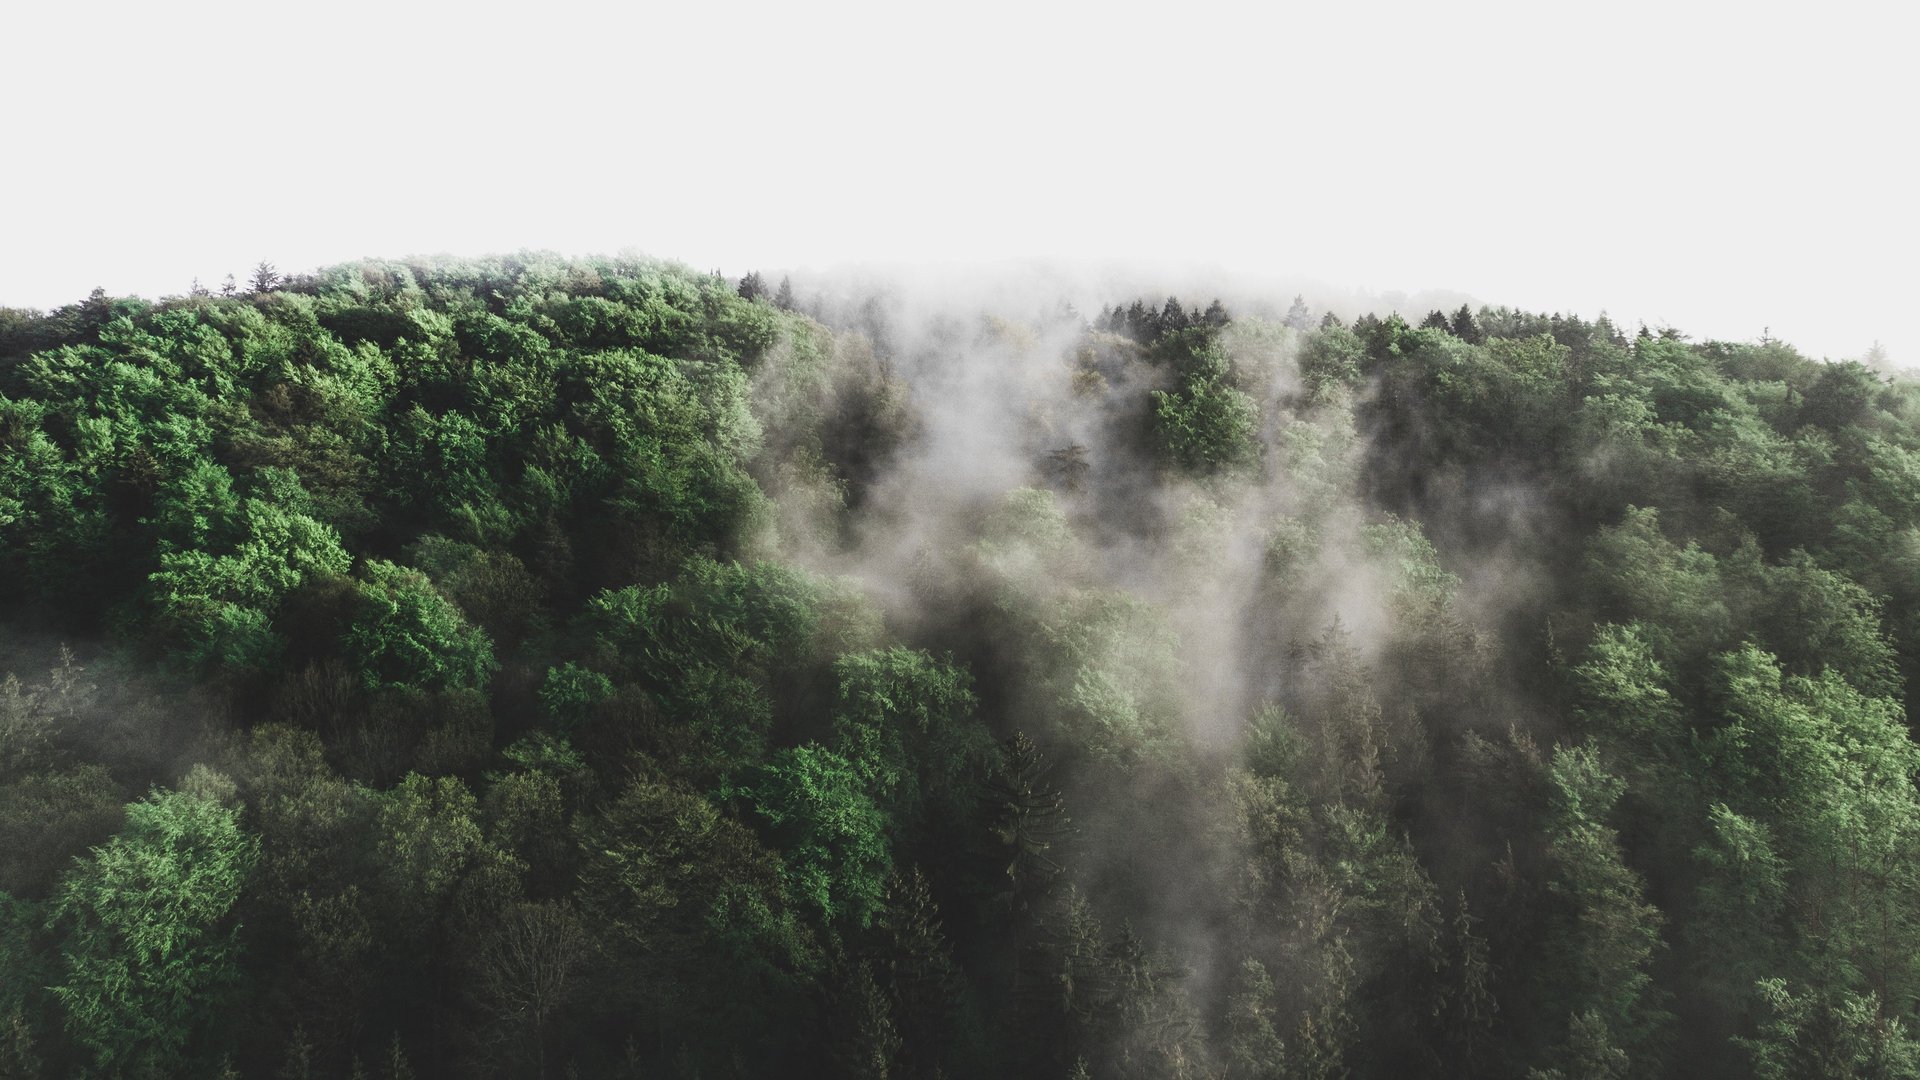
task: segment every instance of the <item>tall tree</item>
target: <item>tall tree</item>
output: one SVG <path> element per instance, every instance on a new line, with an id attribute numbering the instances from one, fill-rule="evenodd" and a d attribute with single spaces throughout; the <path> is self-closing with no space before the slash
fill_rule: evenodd
<path id="1" fill-rule="evenodd" d="M 158 791 L 128 807 L 125 830 L 75 864 L 54 898 L 49 926 L 59 936 L 62 965 L 54 990 L 69 1031 L 102 1071 L 134 1077 L 177 1075 L 187 1065 L 183 1054 L 194 1037 L 211 1031 L 223 1013 L 221 996 L 236 980 L 237 928 L 230 917 L 258 857 L 256 841 L 240 828 L 238 812 L 210 798 L 178 791 Z"/>
<path id="2" fill-rule="evenodd" d="M 1285 325 L 1297 331 L 1304 332 L 1314 328 L 1314 322 L 1310 310 L 1301 295 L 1295 295 L 1284 318 Z"/>

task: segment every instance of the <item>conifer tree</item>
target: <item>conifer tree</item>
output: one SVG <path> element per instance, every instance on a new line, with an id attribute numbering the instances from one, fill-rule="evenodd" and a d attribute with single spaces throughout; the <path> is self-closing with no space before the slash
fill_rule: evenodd
<path id="1" fill-rule="evenodd" d="M 1296 295 L 1289 307 L 1284 319 L 1285 324 L 1294 330 L 1304 332 L 1313 328 L 1315 324 L 1310 311 L 1302 295 Z"/>

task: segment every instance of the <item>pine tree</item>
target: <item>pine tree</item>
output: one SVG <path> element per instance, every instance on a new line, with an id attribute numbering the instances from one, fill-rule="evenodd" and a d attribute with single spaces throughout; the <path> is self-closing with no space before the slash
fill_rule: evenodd
<path id="1" fill-rule="evenodd" d="M 1176 297 L 1169 295 L 1166 300 L 1157 319 L 1156 336 L 1170 335 L 1185 329 L 1193 324 L 1189 313 L 1185 311 Z"/>
<path id="2" fill-rule="evenodd" d="M 783 276 L 773 302 L 776 307 L 784 311 L 793 311 L 795 307 L 794 297 L 790 277 Z"/>
<path id="3" fill-rule="evenodd" d="M 738 295 L 743 299 L 750 301 L 759 299 L 767 295 L 767 290 L 762 275 L 757 271 L 746 274 L 740 281 L 737 288 Z"/>
<path id="4" fill-rule="evenodd" d="M 249 292 L 256 294 L 269 292 L 278 288 L 283 282 L 283 278 L 269 261 L 262 260 L 252 272 L 249 283 Z"/>
<path id="5" fill-rule="evenodd" d="M 1006 884 L 998 899 L 1015 912 L 1028 911 L 1063 869 L 1053 856 L 1052 846 L 1071 832 L 1061 793 L 1047 781 L 1050 768 L 1037 747 L 1024 733 L 1017 733 L 1004 744 L 1001 775 L 990 794 L 998 815 L 993 831 L 1004 849 Z"/>
<path id="6" fill-rule="evenodd" d="M 1273 1080 L 1284 1075 L 1287 1048 L 1275 1024 L 1278 997 L 1275 984 L 1263 965 L 1250 957 L 1243 961 L 1227 1006 L 1227 1076 L 1232 1080 Z"/>
<path id="7" fill-rule="evenodd" d="M 842 957 L 837 965 L 840 969 L 833 995 L 833 1008 L 831 1012 L 833 1055 L 838 1066 L 837 1075 L 857 1080 L 884 1080 L 895 1073 L 895 1064 L 903 1049 L 903 1042 L 895 1022 L 893 1007 L 874 978 L 872 966 L 868 961 L 854 962 Z"/>
<path id="8" fill-rule="evenodd" d="M 1452 315 L 1447 328 L 1453 335 L 1463 341 L 1475 344 L 1481 343 L 1484 337 L 1469 306 L 1463 303 Z"/>
<path id="9" fill-rule="evenodd" d="M 1304 302 L 1303 296 L 1296 294 L 1285 316 L 1284 321 L 1287 326 L 1297 331 L 1306 331 L 1313 328 L 1314 324 L 1310 310 Z"/>
<path id="10" fill-rule="evenodd" d="M 415 1080 L 416 1074 L 407 1057 L 398 1032 L 393 1031 L 384 1066 L 384 1080 Z"/>
<path id="11" fill-rule="evenodd" d="M 312 1080 L 314 1073 L 313 1055 L 314 1048 L 306 1033 L 304 1026 L 296 1025 L 290 1038 L 284 1062 L 275 1074 L 275 1080 Z"/>

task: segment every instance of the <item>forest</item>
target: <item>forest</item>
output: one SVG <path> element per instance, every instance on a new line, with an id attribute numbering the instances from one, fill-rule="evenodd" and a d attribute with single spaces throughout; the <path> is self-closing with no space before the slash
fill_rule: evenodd
<path id="1" fill-rule="evenodd" d="M 1920 1077 L 1920 751 L 1905 687 L 1920 673 L 1920 386 L 1871 363 L 1815 360 L 1780 341 L 1734 342 L 1487 305 L 1409 317 L 1313 311 L 1302 298 L 1114 295 L 1096 312 L 1036 294 L 1017 310 L 723 277 L 660 260 L 522 255 L 362 262 L 152 301 L 102 292 L 53 311 L 0 311 L 0 1079 L 796 1077 L 1272 1080 L 1353 1077 Z"/>

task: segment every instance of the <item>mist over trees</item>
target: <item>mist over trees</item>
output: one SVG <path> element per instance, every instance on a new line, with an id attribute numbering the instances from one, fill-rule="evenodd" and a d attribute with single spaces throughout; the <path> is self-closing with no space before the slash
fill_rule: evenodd
<path id="1" fill-rule="evenodd" d="M 1205 296 L 1112 295 L 1096 313 L 1035 294 L 1020 308 L 701 274 L 669 263 L 524 256 L 352 264 L 291 276 L 262 261 L 248 282 L 155 302 L 100 293 L 50 313 L 0 310 L 0 793 L 0 1077 L 1330 1077 L 1920 1076 L 1920 758 L 1905 690 L 1920 669 L 1920 389 L 1859 362 L 1819 363 L 1781 342 L 1727 343 L 1493 307 L 1342 318 L 1279 295 L 1261 313 Z"/>

